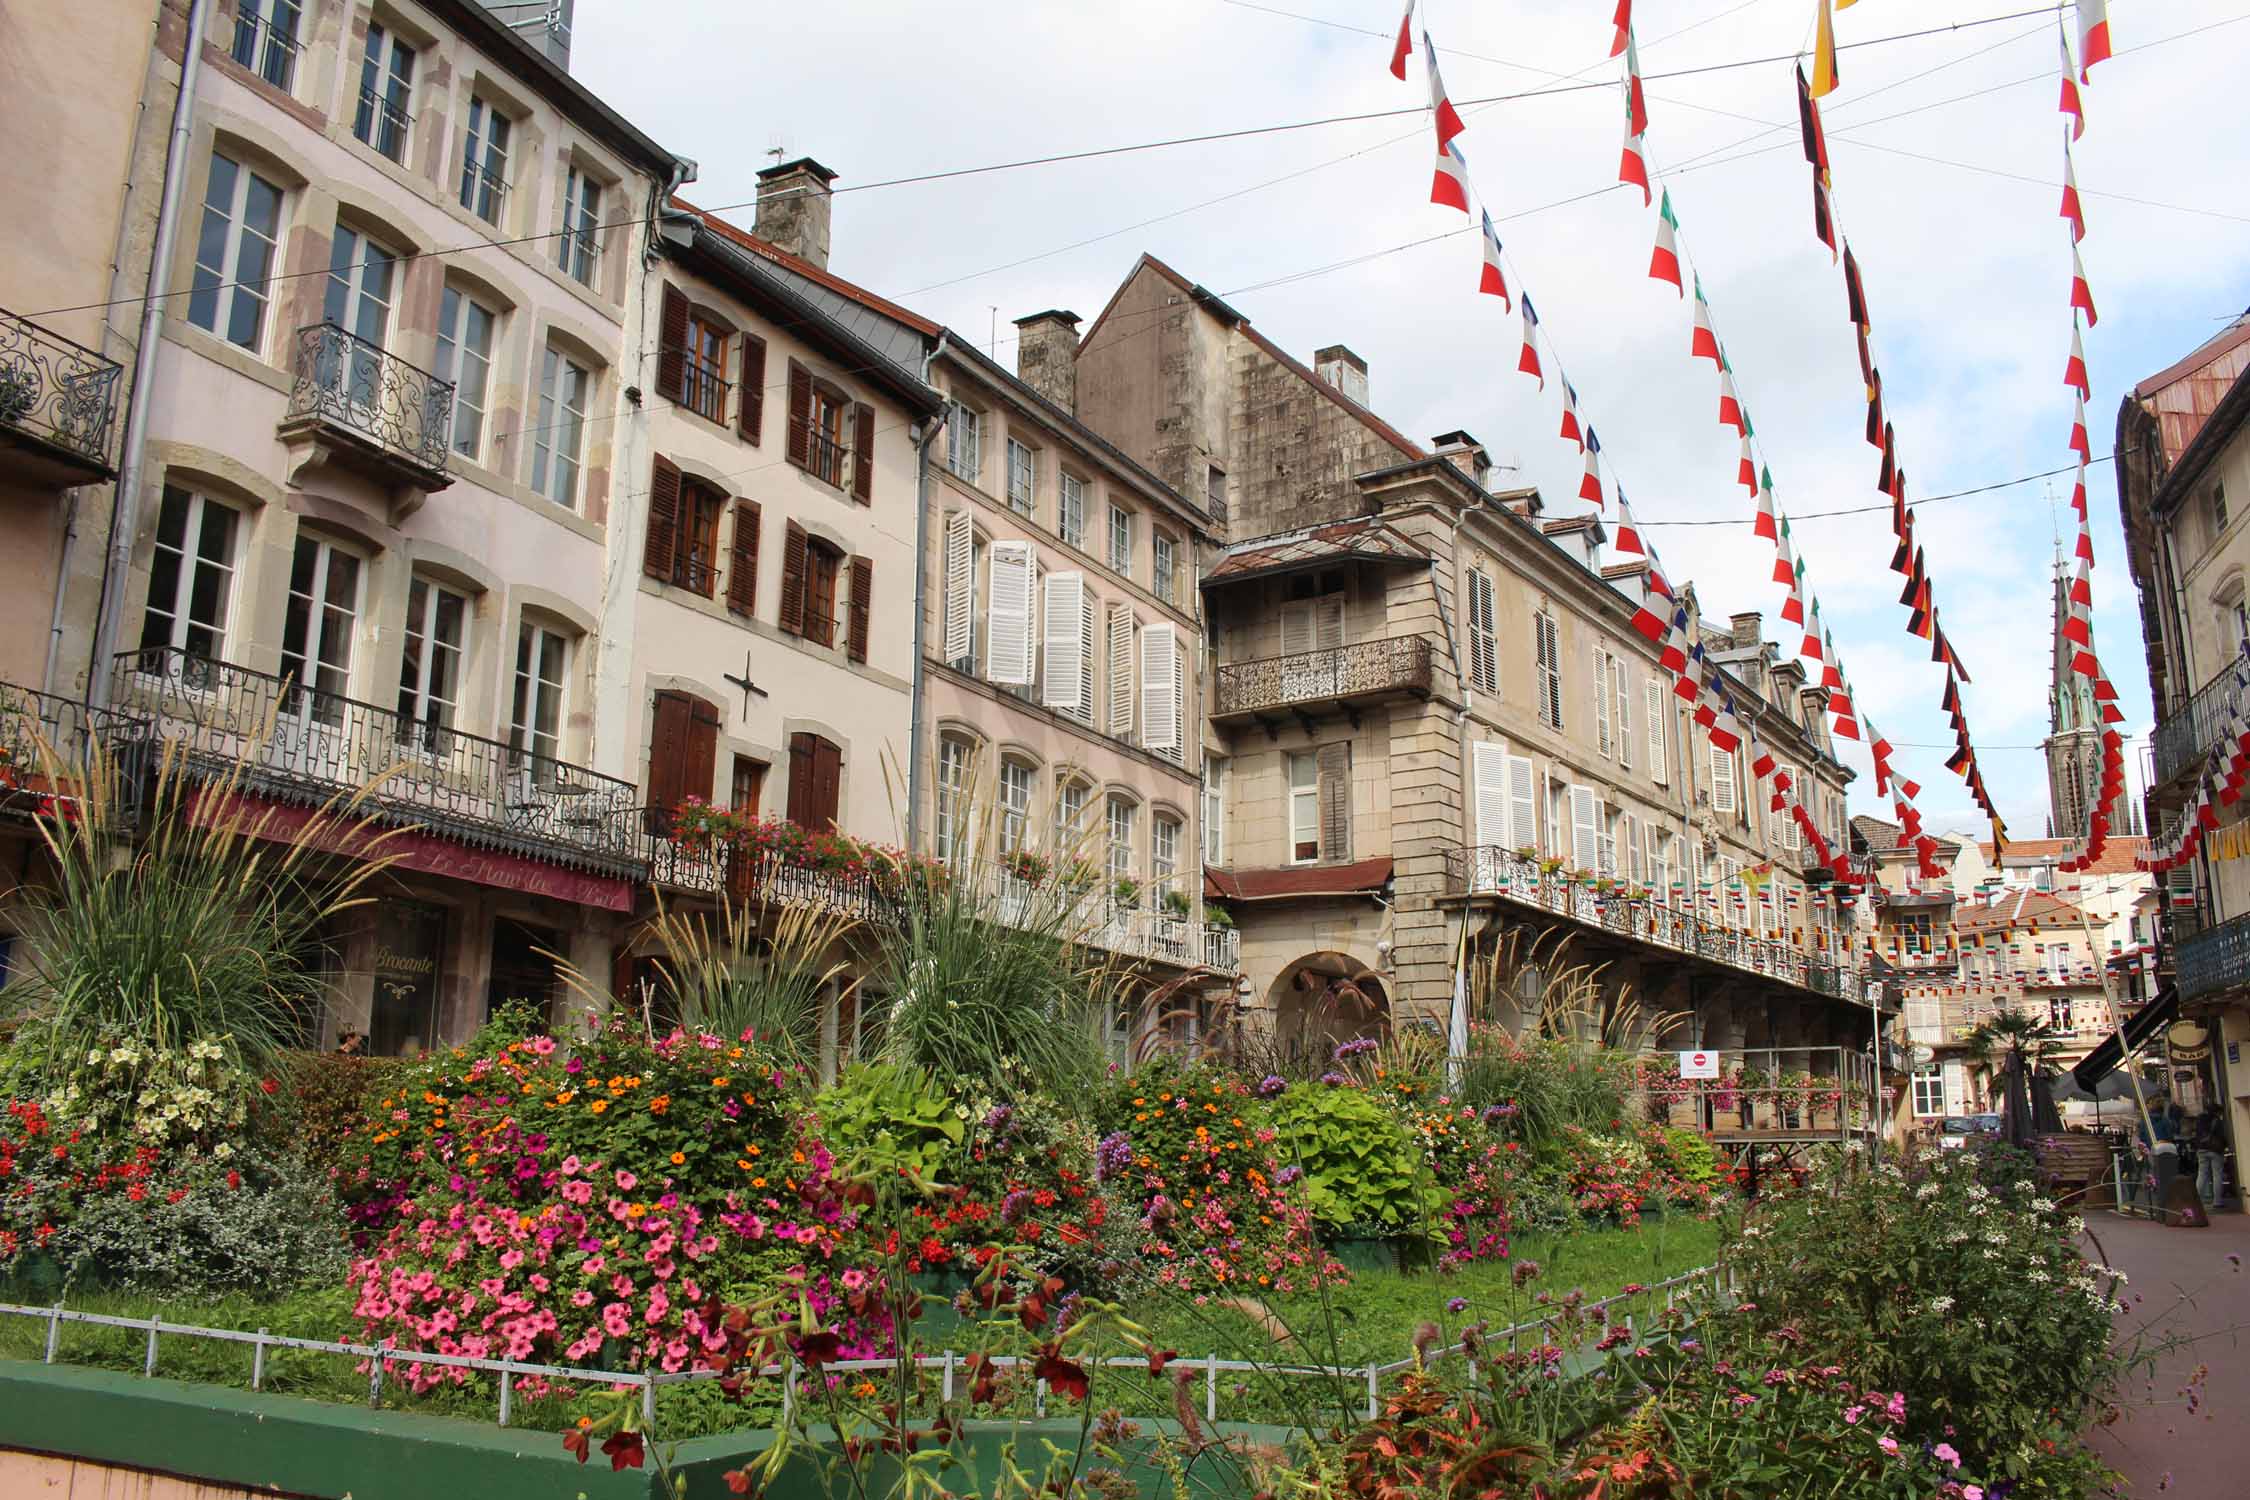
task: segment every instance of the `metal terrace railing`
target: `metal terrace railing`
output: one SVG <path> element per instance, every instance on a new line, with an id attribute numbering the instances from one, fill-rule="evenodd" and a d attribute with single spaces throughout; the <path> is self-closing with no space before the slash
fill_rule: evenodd
<path id="1" fill-rule="evenodd" d="M 320 323 L 297 330 L 292 384 L 284 422 L 313 420 L 339 430 L 422 469 L 441 472 L 446 468 L 456 387 L 334 323 Z"/>
<path id="2" fill-rule="evenodd" d="M 0 425 L 50 446 L 91 471 L 108 472 L 108 452 L 122 384 L 121 365 L 23 318 L 0 311 Z"/>
<path id="3" fill-rule="evenodd" d="M 1416 635 L 1361 641 L 1339 647 L 1219 665 L 1216 673 L 1213 712 L 1219 717 L 1341 702 L 1396 693 L 1427 694 L 1433 686 L 1431 644 L 1427 637 Z"/>

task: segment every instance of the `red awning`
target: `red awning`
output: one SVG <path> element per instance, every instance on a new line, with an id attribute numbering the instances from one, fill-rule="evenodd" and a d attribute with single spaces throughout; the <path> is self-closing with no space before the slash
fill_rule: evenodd
<path id="1" fill-rule="evenodd" d="M 1236 871 L 1214 868 L 1205 869 L 1205 894 L 1208 899 L 1251 900 L 1362 894 L 1380 889 L 1392 877 L 1393 861 L 1390 857 L 1379 857 L 1345 864 L 1293 866 Z"/>
<path id="2" fill-rule="evenodd" d="M 353 827 L 348 819 L 333 816 L 313 837 L 314 845 L 327 851 L 356 858 L 375 853 L 402 868 L 618 912 L 630 912 L 634 905 L 634 886 L 627 880 L 572 870 L 514 853 L 474 848 L 416 829 L 367 830 Z M 279 842 L 293 842 L 322 815 L 322 809 L 298 806 L 239 792 L 226 799 L 248 834 Z M 191 815 L 202 821 L 205 797 L 198 792 Z"/>

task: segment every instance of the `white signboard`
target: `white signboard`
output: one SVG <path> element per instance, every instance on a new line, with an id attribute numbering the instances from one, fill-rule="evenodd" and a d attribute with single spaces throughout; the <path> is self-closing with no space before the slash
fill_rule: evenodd
<path id="1" fill-rule="evenodd" d="M 1679 1074 L 1682 1079 L 1716 1079 L 1718 1074 L 1719 1055 L 1715 1051 L 1698 1051 L 1679 1052 Z"/>

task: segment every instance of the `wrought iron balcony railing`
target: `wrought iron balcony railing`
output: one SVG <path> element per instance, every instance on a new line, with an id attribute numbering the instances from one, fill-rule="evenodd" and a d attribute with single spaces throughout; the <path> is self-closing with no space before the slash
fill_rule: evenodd
<path id="1" fill-rule="evenodd" d="M 2232 719 L 2236 707 L 2234 681 L 2237 663 L 2231 662 L 2184 703 L 2157 723 L 2152 739 L 2153 785 L 2162 786 L 2180 774 L 2198 767 L 2217 744 Z"/>
<path id="2" fill-rule="evenodd" d="M 139 767 L 144 764 L 149 728 L 143 721 L 7 682 L 0 682 L 0 810 L 38 810 L 52 797 L 77 795 L 70 780 L 90 774 L 96 754 L 107 749 L 119 773 L 108 788 L 128 822 L 137 807 L 140 788 Z"/>
<path id="3" fill-rule="evenodd" d="M 82 468 L 89 479 L 108 476 L 110 439 L 123 379 L 119 364 L 20 317 L 0 311 L 0 428 L 27 437 L 55 452 L 68 465 Z"/>
<path id="4" fill-rule="evenodd" d="M 1336 703 L 1400 693 L 1426 695 L 1433 687 L 1430 639 L 1419 635 L 1363 641 L 1335 648 L 1220 665 L 1215 678 L 1214 716 L 1242 715 L 1306 705 Z"/>
<path id="5" fill-rule="evenodd" d="M 446 466 L 456 387 L 331 322 L 298 329 L 291 392 L 284 421 L 313 420 L 348 434 L 422 470 L 442 473 Z"/>
<path id="6" fill-rule="evenodd" d="M 1534 906 L 1618 936 L 1761 975 L 1858 1004 L 1879 1004 L 1882 980 L 1849 962 L 1848 940 L 1840 935 L 1810 947 L 1733 923 L 1727 903 L 1706 901 L 1684 910 L 1650 892 L 1636 896 L 1629 890 L 1605 890 L 1541 868 L 1539 861 L 1502 846 L 1457 846 L 1446 851 L 1449 890 L 1461 895 L 1497 895 Z"/>
<path id="7" fill-rule="evenodd" d="M 413 824 L 472 846 L 498 849 L 622 878 L 639 878 L 646 871 L 647 843 L 628 814 L 640 800 L 633 784 L 493 739 L 301 685 L 297 680 L 167 649 L 124 652 L 114 664 L 112 702 L 151 722 L 155 735 L 181 744 L 190 773 L 223 774 L 240 764 L 245 788 L 281 801 L 312 806 L 371 787 L 361 804 L 368 815 L 392 824 Z"/>
<path id="8" fill-rule="evenodd" d="M 2172 951 L 2175 980 L 2182 1001 L 2250 983 L 2250 913 L 2204 929 L 2180 940 Z"/>

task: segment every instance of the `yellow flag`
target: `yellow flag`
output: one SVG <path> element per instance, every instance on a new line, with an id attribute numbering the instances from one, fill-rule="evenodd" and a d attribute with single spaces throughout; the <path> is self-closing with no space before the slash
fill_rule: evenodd
<path id="1" fill-rule="evenodd" d="M 1857 2 L 1857 0 L 1836 0 L 1835 9 L 1841 9 L 1848 8 Z"/>
<path id="2" fill-rule="evenodd" d="M 1840 80 L 1836 61 L 1831 0 L 1817 0 L 1818 5 L 1814 63 L 1811 92 L 1815 98 L 1824 97 L 1835 90 Z"/>

